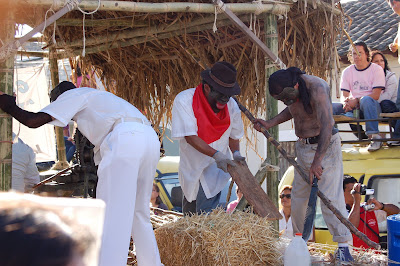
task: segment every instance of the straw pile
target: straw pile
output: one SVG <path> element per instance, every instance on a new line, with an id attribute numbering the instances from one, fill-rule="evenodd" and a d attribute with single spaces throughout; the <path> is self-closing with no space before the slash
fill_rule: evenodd
<path id="1" fill-rule="evenodd" d="M 155 230 L 156 237 L 162 261 L 166 266 L 173 265 L 241 265 L 277 265 L 281 264 L 282 255 L 279 241 L 273 236 L 278 233 L 274 231 L 268 221 L 254 214 L 243 212 L 239 212 L 231 214 L 226 214 L 224 210 L 218 209 L 207 215 L 195 215 L 191 217 L 186 217 Z"/>
<path id="2" fill-rule="evenodd" d="M 387 250 L 381 250 L 379 251 L 370 249 L 366 249 L 351 247 L 351 253 L 354 259 L 354 262 L 348 265 L 371 265 L 376 266 L 387 265 L 388 263 Z M 338 246 L 332 245 L 316 243 L 308 243 L 308 245 L 312 261 L 312 265 L 335 265 L 336 261 L 334 256 L 334 252 Z"/>

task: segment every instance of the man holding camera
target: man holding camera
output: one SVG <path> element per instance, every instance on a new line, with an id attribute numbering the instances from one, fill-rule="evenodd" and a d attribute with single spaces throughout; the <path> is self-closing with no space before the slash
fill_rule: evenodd
<path id="1" fill-rule="evenodd" d="M 361 203 L 361 195 L 373 195 L 373 190 L 366 189 L 364 185 L 358 182 L 354 177 L 345 174 L 343 184 L 346 207 L 349 212 L 348 219 L 358 230 L 366 235 L 371 240 L 379 244 L 379 227 L 386 221 L 386 217 L 390 215 L 399 213 L 400 209 L 394 205 L 380 202 L 374 198 L 370 198 L 367 202 Z M 363 241 L 353 234 L 353 247 L 371 248 Z M 382 248 L 386 248 L 382 244 L 381 244 Z"/>

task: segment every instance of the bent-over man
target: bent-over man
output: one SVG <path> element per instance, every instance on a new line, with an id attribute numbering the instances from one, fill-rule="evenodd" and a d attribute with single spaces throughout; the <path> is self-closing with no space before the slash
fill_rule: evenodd
<path id="1" fill-rule="evenodd" d="M 126 264 L 131 232 L 136 246 L 138 265 L 161 265 L 158 249 L 150 219 L 150 209 L 149 205 L 152 188 L 152 184 L 159 156 L 160 143 L 157 135 L 144 115 L 130 103 L 110 93 L 86 87 L 76 88 L 73 83 L 64 81 L 51 91 L 51 103 L 37 114 L 20 109 L 15 102 L 15 98 L 0 92 L 0 108 L 30 128 L 36 128 L 48 123 L 62 127 L 66 126 L 71 119 L 76 122 L 81 133 L 87 137 L 89 141 L 95 145 L 95 163 L 98 167 L 98 182 L 96 196 L 106 202 L 106 209 L 100 257 L 100 265 L 107 266 L 114 265 L 121 266 Z"/>
<path id="2" fill-rule="evenodd" d="M 240 94 L 240 88 L 236 80 L 237 73 L 235 68 L 232 64 L 225 62 L 217 62 L 211 69 L 207 69 L 201 72 L 202 82 L 195 88 L 188 89 L 178 94 L 175 98 L 172 113 L 172 138 L 179 139 L 180 147 L 179 179 L 183 192 L 183 214 L 209 212 L 218 205 L 222 190 L 231 177 L 227 172 L 227 164 L 233 164 L 229 150 L 233 153 L 234 160 L 241 161 L 246 159 L 240 155 L 239 146 L 239 140 L 244 134 L 241 113 L 236 102 L 230 96 Z"/>
<path id="3" fill-rule="evenodd" d="M 324 193 L 335 207 L 345 216 L 347 215 L 342 189 L 343 172 L 341 146 L 339 135 L 337 129 L 333 127 L 334 123 L 328 85 L 325 81 L 315 76 L 307 75 L 298 68 L 292 67 L 285 70 L 280 70 L 272 74 L 269 79 L 269 91 L 272 97 L 283 102 L 288 107 L 270 120 L 257 119 L 254 125 L 259 132 L 261 124 L 268 129 L 293 118 L 295 126 L 295 133 L 298 137 L 296 144 L 297 163 L 309 173 L 310 184 L 305 181 L 296 170 L 295 173 L 292 192 L 292 223 L 294 233 L 303 233 L 305 216 L 313 178 L 315 176 L 319 179 L 318 186 L 320 191 Z M 322 214 L 334 241 L 340 243 L 335 257 L 341 261 L 353 261 L 346 242 L 352 240 L 351 233 L 323 203 L 322 207 Z"/>

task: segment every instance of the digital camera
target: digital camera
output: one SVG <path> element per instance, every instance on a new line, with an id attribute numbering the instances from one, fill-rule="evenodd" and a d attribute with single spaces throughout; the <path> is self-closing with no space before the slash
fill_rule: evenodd
<path id="1" fill-rule="evenodd" d="M 365 211 L 373 210 L 375 208 L 375 204 L 373 203 L 369 204 L 366 204 L 362 205 Z"/>
<path id="2" fill-rule="evenodd" d="M 360 187 L 360 194 L 363 195 L 373 195 L 374 193 L 374 189 L 368 189 L 366 185 L 362 184 Z"/>

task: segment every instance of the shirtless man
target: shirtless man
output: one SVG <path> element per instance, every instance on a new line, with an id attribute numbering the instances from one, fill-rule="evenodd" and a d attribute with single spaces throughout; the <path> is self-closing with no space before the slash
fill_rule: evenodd
<path id="1" fill-rule="evenodd" d="M 328 197 L 331 202 L 343 215 L 347 214 L 343 196 L 342 185 L 343 172 L 341 146 L 339 135 L 334 127 L 334 122 L 332 114 L 332 106 L 329 94 L 329 88 L 327 83 L 318 77 L 307 75 L 298 68 L 292 67 L 285 70 L 280 70 L 272 74 L 269 79 L 269 92 L 274 98 L 283 102 L 287 107 L 280 114 L 269 120 L 257 119 L 254 124 L 255 130 L 261 131 L 260 124 L 268 129 L 294 118 L 295 132 L 299 138 L 296 144 L 297 161 L 301 167 L 309 172 L 310 184 L 315 176 L 319 179 L 318 188 Z M 294 233 L 303 233 L 306 210 L 311 189 L 311 185 L 304 181 L 299 173 L 295 170 L 292 193 L 292 221 Z M 321 205 L 323 216 L 330 232 L 333 236 L 333 241 L 338 242 L 339 246 L 336 255 L 337 260 L 344 262 L 349 262 L 353 260 L 346 242 L 352 240 L 350 232 L 325 205 Z"/>

